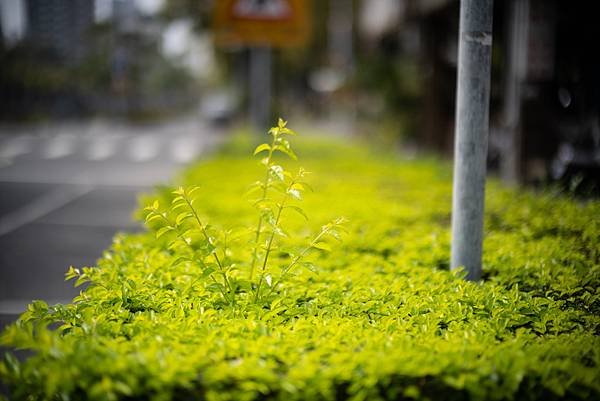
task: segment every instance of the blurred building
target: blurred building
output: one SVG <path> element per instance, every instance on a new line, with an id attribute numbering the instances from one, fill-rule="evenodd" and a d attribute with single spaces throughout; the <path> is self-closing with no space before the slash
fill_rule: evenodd
<path id="1" fill-rule="evenodd" d="M 27 18 L 27 39 L 38 46 L 51 51 L 63 60 L 70 61 L 79 61 L 85 56 L 87 49 L 86 35 L 94 22 L 94 0 L 26 0 Z"/>
<path id="2" fill-rule="evenodd" d="M 4 0 L 0 2 L 0 33 L 1 31 L 0 43 L 7 47 L 12 47 L 22 40 L 25 34 L 26 24 L 26 17 L 24 0 Z"/>

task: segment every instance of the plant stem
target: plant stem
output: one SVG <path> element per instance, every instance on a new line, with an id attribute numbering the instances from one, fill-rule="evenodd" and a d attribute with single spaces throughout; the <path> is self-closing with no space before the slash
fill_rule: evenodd
<path id="1" fill-rule="evenodd" d="M 255 237 L 255 241 L 250 271 L 249 280 L 252 281 L 257 259 L 258 244 L 259 244 L 261 229 L 262 231 L 263 217 L 261 213 L 259 215 Z M 266 167 L 265 178 L 263 188 L 263 193 L 261 198 L 259 202 L 265 200 L 266 198 L 269 185 L 270 182 L 269 173 L 273 151 L 276 141 L 276 137 L 274 134 L 273 139 L 271 144 L 267 158 Z"/>
<path id="2" fill-rule="evenodd" d="M 187 245 L 194 254 L 195 251 L 193 248 L 183 236 L 182 234 L 175 229 L 174 230 L 178 238 Z M 174 227 L 166 216 L 159 212 L 155 212 L 168 224 L 166 225 Z M 229 298 L 223 290 L 219 287 L 221 294 L 225 300 L 230 302 L 233 304 L 232 300 L 229 300 Z M 216 284 L 220 284 L 214 277 L 211 273 L 209 276 Z"/>
<path id="3" fill-rule="evenodd" d="M 210 254 L 212 254 L 219 268 L 225 284 L 228 287 L 231 294 L 231 301 L 233 305 L 235 302 L 235 295 L 232 287 L 225 272 L 222 264 L 217 254 L 216 249 Z M 192 213 L 202 232 L 204 237 L 209 245 L 213 246 L 212 241 L 193 206 L 187 197 L 187 196 L 183 197 L 183 198 L 192 212 Z"/>
<path id="4" fill-rule="evenodd" d="M 271 287 L 269 291 L 266 296 L 267 297 L 271 295 L 273 291 L 285 277 L 287 274 L 304 256 L 330 229 L 324 229 L 313 239 L 309 245 L 302 250 L 300 254 L 295 257 L 290 264 L 283 269 L 280 276 Z"/>
<path id="5" fill-rule="evenodd" d="M 273 230 L 269 238 L 266 251 L 261 270 L 261 275 L 257 287 L 255 295 L 255 302 L 257 302 L 259 298 L 261 286 L 264 279 L 264 274 L 270 253 L 275 234 L 275 230 Z M 278 206 L 278 210 L 274 226 L 275 229 L 277 227 L 288 196 L 286 192 L 281 202 Z M 288 187 L 289 190 L 295 182 L 293 181 Z"/>

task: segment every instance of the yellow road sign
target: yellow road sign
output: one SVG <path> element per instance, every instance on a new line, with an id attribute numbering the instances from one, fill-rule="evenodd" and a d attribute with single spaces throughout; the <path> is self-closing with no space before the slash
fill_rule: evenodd
<path id="1" fill-rule="evenodd" d="M 278 47 L 284 47 L 301 46 L 306 44 L 310 35 L 309 0 L 215 0 L 214 24 L 217 44 L 224 46 L 239 45 L 248 45 Z"/>

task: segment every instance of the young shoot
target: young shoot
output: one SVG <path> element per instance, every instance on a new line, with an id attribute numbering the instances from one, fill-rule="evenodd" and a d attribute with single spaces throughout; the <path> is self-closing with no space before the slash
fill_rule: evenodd
<path id="1" fill-rule="evenodd" d="M 306 190 L 311 189 L 306 180 L 309 173 L 301 167 L 293 174 L 274 158 L 277 152 L 296 161 L 297 157 L 288 138 L 297 134 L 287 126 L 287 122 L 280 118 L 276 126 L 269 129 L 270 141 L 257 146 L 253 154 L 261 157 L 260 163 L 264 170 L 263 178 L 251 185 L 250 192 L 258 195 L 252 202 L 257 212 L 256 225 L 250 230 L 252 237 L 248 251 L 234 249 L 237 243 L 230 240 L 228 231 L 211 228 L 202 218 L 194 204 L 199 194 L 200 187 L 180 188 L 174 191 L 168 207 L 162 208 L 158 201 L 147 207 L 146 224 L 155 231 L 157 238 L 168 236 L 167 249 L 176 254 L 175 263 L 190 263 L 197 266 L 201 281 L 207 291 L 218 293 L 224 304 L 237 307 L 240 303 L 262 305 L 277 292 L 281 285 L 293 272 L 296 267 L 303 266 L 312 269 L 312 265 L 304 260 L 311 250 L 317 249 L 328 252 L 331 248 L 326 238 L 340 239 L 344 218 L 339 218 L 327 224 L 296 254 L 290 253 L 290 261 L 282 266 L 280 261 L 273 261 L 273 253 L 280 248 L 282 238 L 289 236 L 284 227 L 285 215 L 290 211 L 308 219 L 307 215 L 299 205 Z M 228 255 L 250 255 L 250 260 L 239 264 L 247 266 L 247 270 L 240 270 Z"/>

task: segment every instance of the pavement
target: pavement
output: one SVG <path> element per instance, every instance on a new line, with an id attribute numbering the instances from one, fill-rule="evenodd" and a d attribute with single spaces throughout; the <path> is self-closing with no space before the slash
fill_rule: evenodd
<path id="1" fill-rule="evenodd" d="M 157 125 L 134 126 L 103 120 L 80 122 L 41 124 L 29 126 L 0 126 L 0 330 L 7 324 L 15 320 L 32 300 L 41 299 L 51 304 L 68 302 L 80 292 L 71 283 L 64 281 L 64 274 L 70 265 L 77 267 L 94 266 L 117 232 L 133 232 L 142 228 L 132 218 L 139 194 L 150 191 L 154 186 L 170 182 L 182 167 L 215 147 L 223 137 L 223 132 L 216 130 L 198 117 L 190 116 Z"/>

